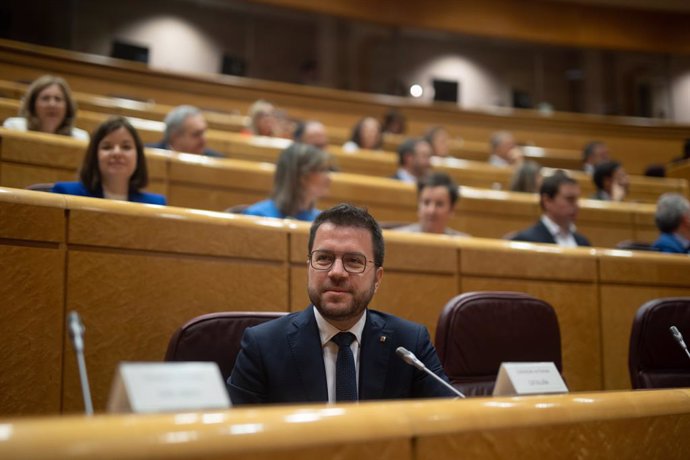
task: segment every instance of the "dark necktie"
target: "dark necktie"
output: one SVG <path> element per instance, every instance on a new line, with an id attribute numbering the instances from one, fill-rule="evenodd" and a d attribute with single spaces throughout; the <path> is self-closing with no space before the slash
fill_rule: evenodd
<path id="1" fill-rule="evenodd" d="M 340 332 L 334 336 L 331 340 L 339 346 L 336 363 L 336 401 L 354 401 L 358 400 L 357 390 L 356 373 L 354 358 L 350 345 L 355 340 L 355 336 L 349 332 Z"/>

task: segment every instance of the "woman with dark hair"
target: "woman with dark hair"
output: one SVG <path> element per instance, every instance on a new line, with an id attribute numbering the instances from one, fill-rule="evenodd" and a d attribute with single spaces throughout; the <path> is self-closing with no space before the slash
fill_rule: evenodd
<path id="1" fill-rule="evenodd" d="M 70 88 L 64 79 L 50 75 L 44 75 L 35 80 L 29 87 L 22 100 L 19 112 L 20 117 L 12 117 L 5 120 L 2 127 L 20 131 L 36 131 L 69 136 L 79 139 L 89 141 L 89 136 L 87 132 L 73 126 L 76 115 L 76 105 L 72 98 Z"/>
<path id="2" fill-rule="evenodd" d="M 143 144 L 137 132 L 124 117 L 112 117 L 100 125 L 94 132 L 81 167 L 79 182 L 57 182 L 51 190 L 56 193 L 102 198 L 143 203 L 165 205 L 167 199 L 162 195 L 140 191 L 148 184 L 147 170 Z"/>
<path id="3" fill-rule="evenodd" d="M 355 152 L 361 149 L 376 150 L 380 149 L 382 144 L 382 135 L 380 122 L 372 117 L 365 117 L 358 122 L 353 129 L 351 139 L 343 145 L 343 150 L 350 153 Z"/>
<path id="4" fill-rule="evenodd" d="M 254 204 L 245 210 L 243 214 L 266 217 L 289 218 L 305 221 L 313 221 L 320 211 L 315 208 L 317 200 L 328 194 L 330 183 L 330 154 L 309 145 L 298 143 L 293 143 L 280 153 L 275 172 L 273 192 L 271 198 Z"/>

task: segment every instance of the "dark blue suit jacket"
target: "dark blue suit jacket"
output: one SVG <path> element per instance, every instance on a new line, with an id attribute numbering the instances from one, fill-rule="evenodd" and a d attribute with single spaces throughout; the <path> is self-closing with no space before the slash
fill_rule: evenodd
<path id="1" fill-rule="evenodd" d="M 556 242 L 552 235 L 540 219 L 536 225 L 518 233 L 511 238 L 512 241 L 523 241 L 537 243 L 547 243 L 556 244 Z M 576 232 L 573 236 L 578 246 L 591 246 L 591 244 L 586 237 Z"/>
<path id="2" fill-rule="evenodd" d="M 93 194 L 80 182 L 56 182 L 52 188 L 52 192 L 71 195 L 91 197 L 100 198 L 104 198 L 103 191 Z M 128 201 L 141 203 L 162 205 L 166 205 L 166 199 L 163 195 L 145 192 L 129 193 Z"/>
<path id="3" fill-rule="evenodd" d="M 233 405 L 260 403 L 289 403 L 328 402 L 328 394 L 321 342 L 313 308 L 310 306 L 305 310 L 247 329 L 242 338 L 241 349 L 228 382 L 228 389 Z M 405 363 L 395 352 L 397 347 L 403 346 L 414 353 L 432 371 L 447 380 L 426 329 L 422 326 L 382 312 L 367 309 L 367 317 L 362 336 L 359 363 L 359 400 L 370 400 L 443 397 L 456 396 L 431 377 Z"/>
<path id="4" fill-rule="evenodd" d="M 217 158 L 225 158 L 225 155 L 221 153 L 211 149 L 205 148 L 202 155 Z M 161 140 L 161 141 L 155 143 L 151 143 L 145 144 L 146 147 L 159 148 L 157 149 L 171 150 L 170 146 Z"/>
<path id="5" fill-rule="evenodd" d="M 661 233 L 658 239 L 653 243 L 652 247 L 656 250 L 667 253 L 687 253 L 689 252 L 688 248 L 684 248 L 680 241 L 676 239 L 674 235 L 670 233 Z"/>

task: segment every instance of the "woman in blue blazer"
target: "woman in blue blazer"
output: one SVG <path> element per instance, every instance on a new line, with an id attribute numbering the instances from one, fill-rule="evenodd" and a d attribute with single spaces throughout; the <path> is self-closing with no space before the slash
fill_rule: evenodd
<path id="1" fill-rule="evenodd" d="M 151 204 L 166 205 L 166 198 L 162 195 L 140 191 L 148 184 L 148 177 L 143 144 L 137 132 L 124 117 L 112 117 L 99 126 L 93 134 L 81 167 L 79 182 L 57 182 L 51 190 L 56 193 L 120 200 Z"/>

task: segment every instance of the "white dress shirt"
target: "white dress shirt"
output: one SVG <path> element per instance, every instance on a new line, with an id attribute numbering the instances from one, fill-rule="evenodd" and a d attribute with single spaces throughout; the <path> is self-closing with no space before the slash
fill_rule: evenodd
<path id="1" fill-rule="evenodd" d="M 334 336 L 341 332 L 351 332 L 355 337 L 350 346 L 353 354 L 355 363 L 358 394 L 359 396 L 359 359 L 363 329 L 366 321 L 366 310 L 356 324 L 347 331 L 341 331 L 332 325 L 313 307 L 315 317 L 319 331 L 323 354 L 324 365 L 325 369 L 329 403 L 336 403 L 336 365 L 338 350 L 338 345 L 331 341 Z"/>

